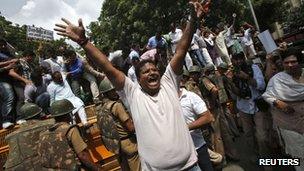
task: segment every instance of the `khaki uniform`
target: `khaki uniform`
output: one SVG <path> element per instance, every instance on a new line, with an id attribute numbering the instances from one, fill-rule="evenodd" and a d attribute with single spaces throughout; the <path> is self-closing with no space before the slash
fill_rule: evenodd
<path id="1" fill-rule="evenodd" d="M 75 127 L 71 128 L 67 135 L 68 140 L 70 141 L 76 154 L 78 154 L 84 150 L 88 147 L 86 143 L 84 141 L 80 134 L 79 130 Z"/>
<path id="2" fill-rule="evenodd" d="M 72 170 L 76 170 L 81 168 L 81 163 L 77 156 L 77 155 L 83 151 L 87 148 L 87 144 L 83 140 L 77 128 L 78 127 L 74 125 L 70 125 L 64 122 L 60 122 L 55 124 L 46 131 L 40 133 L 38 148 L 38 152 L 40 159 L 42 165 L 44 169 L 53 169 Z"/>
<path id="3" fill-rule="evenodd" d="M 203 98 L 202 94 L 196 82 L 190 80 L 185 83 L 185 87 L 187 90 L 195 93 L 203 99 Z"/>
<path id="4" fill-rule="evenodd" d="M 122 160 L 127 160 L 129 167 L 131 171 L 140 171 L 141 169 L 140 165 L 140 161 L 137 149 L 137 144 L 135 136 L 132 136 L 135 134 L 130 134 L 126 128 L 124 126 L 124 122 L 132 118 L 130 116 L 123 105 L 120 101 L 117 102 L 109 100 L 104 100 L 104 105 L 109 108 L 111 107 L 113 103 L 115 103 L 111 111 L 115 121 L 117 130 L 121 139 L 120 144 L 121 149 L 119 154 Z"/>
<path id="5" fill-rule="evenodd" d="M 52 119 L 42 121 L 38 120 L 29 120 L 25 123 L 20 125 L 19 129 L 9 134 L 6 138 L 8 142 L 10 150 L 7 160 L 4 166 L 6 170 L 35 170 L 40 171 L 42 168 L 40 163 L 38 154 L 37 145 L 39 141 L 39 133 L 45 131 L 56 122 Z"/>
<path id="6" fill-rule="evenodd" d="M 229 98 L 226 92 L 222 78 L 223 77 L 217 77 L 213 75 L 202 78 L 202 82 L 206 89 L 209 93 L 208 98 L 211 110 L 215 117 L 215 121 L 212 125 L 214 129 L 214 136 L 213 143 L 214 141 L 215 151 L 216 151 L 223 155 L 227 155 L 232 158 L 237 158 L 237 154 L 236 150 L 233 145 L 233 138 L 235 135 L 239 135 L 236 125 L 230 111 L 228 107 Z M 218 93 L 215 97 L 211 92 L 211 90 L 216 87 L 218 89 Z"/>

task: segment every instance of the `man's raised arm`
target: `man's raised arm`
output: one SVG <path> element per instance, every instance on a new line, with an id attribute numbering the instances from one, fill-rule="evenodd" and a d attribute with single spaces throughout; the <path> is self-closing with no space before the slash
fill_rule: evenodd
<path id="1" fill-rule="evenodd" d="M 183 63 L 187 52 L 194 34 L 196 28 L 196 24 L 198 24 L 200 20 L 204 13 L 206 13 L 208 8 L 204 7 L 198 2 L 189 2 L 193 5 L 193 9 L 192 9 L 190 21 L 188 22 L 182 37 L 177 46 L 176 52 L 173 58 L 170 62 L 170 64 L 174 72 L 178 75 L 182 73 Z"/>
<path id="2" fill-rule="evenodd" d="M 56 34 L 63 36 L 65 36 L 76 42 L 89 54 L 88 57 L 92 60 L 96 62 L 101 69 L 106 75 L 112 83 L 116 88 L 117 90 L 121 90 L 123 88 L 125 79 L 125 75 L 120 71 L 115 68 L 104 54 L 97 48 L 91 43 L 88 40 L 85 35 L 85 30 L 82 23 L 81 19 L 80 18 L 78 22 L 79 24 L 78 26 L 74 25 L 69 21 L 65 19 L 61 19 L 67 24 L 56 24 L 57 28 L 54 29 L 59 33 Z"/>

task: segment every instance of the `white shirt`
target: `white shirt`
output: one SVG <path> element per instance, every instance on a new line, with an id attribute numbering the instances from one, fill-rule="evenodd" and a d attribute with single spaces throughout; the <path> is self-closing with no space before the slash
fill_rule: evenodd
<path id="1" fill-rule="evenodd" d="M 65 67 L 63 57 L 59 56 L 58 55 L 56 59 L 50 58 L 43 61 L 45 61 L 49 63 L 51 68 L 51 71 L 52 73 L 56 71 L 63 72 L 65 71 Z"/>
<path id="2" fill-rule="evenodd" d="M 76 96 L 74 94 L 71 89 L 69 84 L 68 83 L 64 77 L 63 80 L 64 80 L 62 85 L 57 84 L 53 81 L 48 85 L 47 90 L 47 91 L 50 95 L 50 100 L 51 104 L 55 101 L 65 99 L 69 100 L 73 105 L 76 108 L 73 110 L 73 114 L 75 114 L 80 108 L 84 106 L 84 104 L 82 100 Z"/>
<path id="3" fill-rule="evenodd" d="M 134 122 L 136 132 L 138 145 L 138 151 L 141 161 L 142 170 L 168 170 L 172 171 L 183 170 L 193 165 L 197 162 L 197 156 L 191 136 L 182 114 L 182 109 L 180 104 L 178 94 L 179 86 L 179 80 L 177 75 L 173 72 L 170 63 L 161 79 L 161 85 L 158 94 L 154 96 L 149 95 L 143 91 L 139 84 L 133 83 L 130 78 L 126 77 L 123 91 L 125 92 L 128 103 L 129 102 L 133 120 Z"/>
<path id="4" fill-rule="evenodd" d="M 184 119 L 185 119 L 187 124 L 191 123 L 198 119 L 202 113 L 206 112 L 207 110 L 206 104 L 205 103 L 198 95 L 183 88 L 182 91 L 182 93 L 180 97 L 180 102 L 182 107 Z M 200 129 L 194 129 L 196 130 L 191 130 L 190 133 L 196 149 L 198 149 L 204 145 L 206 144 L 204 138 Z"/>
<path id="5" fill-rule="evenodd" d="M 247 100 L 248 99 L 243 99 L 239 97 L 237 97 L 237 108 L 238 110 L 248 114 L 255 114 L 258 110 L 254 100 L 261 96 L 263 91 L 264 91 L 266 85 L 265 84 L 264 77 L 262 72 L 258 65 L 254 64 L 252 64 L 251 67 L 253 71 L 253 79 L 255 79 L 257 84 L 257 87 L 255 87 L 249 86 L 251 93 L 251 98 Z"/>
<path id="6" fill-rule="evenodd" d="M 222 55 L 229 56 L 226 45 L 225 40 L 225 36 L 223 35 L 227 32 L 226 31 L 225 29 L 224 31 L 222 31 L 217 35 L 215 40 L 215 44 L 217 48 L 219 53 Z"/>
<path id="7" fill-rule="evenodd" d="M 226 44 L 228 48 L 232 46 L 233 44 L 234 46 L 234 41 L 232 32 L 233 28 L 233 26 L 229 27 L 225 35 Z"/>
<path id="8" fill-rule="evenodd" d="M 138 52 L 132 49 L 131 50 L 131 51 L 129 55 L 129 59 L 132 60 L 133 57 L 135 57 L 139 58 L 140 57 Z"/>
<path id="9" fill-rule="evenodd" d="M 137 78 L 135 72 L 135 67 L 133 66 L 129 68 L 128 73 L 128 77 L 135 83 L 137 83 Z"/>
<path id="10" fill-rule="evenodd" d="M 250 32 L 251 32 L 251 31 L 250 27 L 249 29 L 245 30 L 243 40 L 245 45 L 248 46 L 252 45 L 253 43 L 252 37 L 250 36 L 252 36 Z"/>
<path id="11" fill-rule="evenodd" d="M 180 40 L 183 34 L 182 30 L 180 29 L 178 29 L 176 28 L 175 32 L 169 32 L 169 36 L 171 40 L 172 45 L 171 48 L 173 53 L 175 53 L 175 52 L 177 45 L 177 44 Z"/>
<path id="12" fill-rule="evenodd" d="M 207 37 L 209 38 L 204 38 L 205 42 L 207 42 L 209 45 L 214 46 L 214 41 L 213 40 L 214 36 L 211 34 Z"/>
<path id="13" fill-rule="evenodd" d="M 274 101 L 278 99 L 284 101 L 290 102 L 299 101 L 303 101 L 304 99 L 304 84 L 296 81 L 292 78 L 293 77 L 284 71 L 278 73 L 272 77 L 268 83 L 267 88 L 263 95 L 264 100 L 270 104 L 273 104 Z M 302 77 L 303 75 L 303 70 L 302 72 Z"/>

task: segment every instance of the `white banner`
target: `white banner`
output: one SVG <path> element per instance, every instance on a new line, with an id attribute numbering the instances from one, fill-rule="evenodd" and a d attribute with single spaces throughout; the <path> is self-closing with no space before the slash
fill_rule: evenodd
<path id="1" fill-rule="evenodd" d="M 27 31 L 26 35 L 28 39 L 36 39 L 49 41 L 54 40 L 53 33 L 53 31 L 48 30 L 41 28 L 39 28 L 31 26 L 27 26 Z"/>
<path id="2" fill-rule="evenodd" d="M 269 31 L 270 30 L 267 30 L 263 32 L 258 35 L 258 37 L 263 45 L 268 55 L 269 54 L 271 53 L 278 48 L 271 35 Z"/>

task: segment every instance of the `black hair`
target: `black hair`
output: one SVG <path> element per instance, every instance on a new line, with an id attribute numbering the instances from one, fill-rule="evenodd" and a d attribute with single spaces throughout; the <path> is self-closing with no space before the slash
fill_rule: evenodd
<path id="1" fill-rule="evenodd" d="M 54 47 L 50 45 L 46 45 L 45 47 L 44 45 L 45 54 L 47 57 L 51 57 L 51 58 L 56 56 L 56 51 Z"/>
<path id="2" fill-rule="evenodd" d="M 73 50 L 68 49 L 63 52 L 63 56 L 66 57 L 76 56 L 76 52 Z"/>
<path id="3" fill-rule="evenodd" d="M 245 54 L 242 52 L 235 54 L 232 55 L 232 59 L 245 59 Z"/>
<path id="4" fill-rule="evenodd" d="M 35 57 L 36 55 L 33 50 L 27 49 L 23 52 L 23 56 L 26 56 Z"/>
<path id="5" fill-rule="evenodd" d="M 154 65 L 155 65 L 155 62 L 153 60 L 147 59 L 149 60 L 143 60 L 139 62 L 135 68 L 135 73 L 137 78 L 139 78 L 140 74 L 142 68 L 145 64 L 150 63 Z"/>
<path id="6" fill-rule="evenodd" d="M 35 83 L 33 84 L 36 84 L 40 85 L 42 83 L 36 81 L 41 81 L 42 79 L 42 73 L 41 69 L 36 69 L 35 72 L 31 73 L 31 77 L 30 75 L 31 80 Z"/>
<path id="7" fill-rule="evenodd" d="M 302 49 L 294 48 L 290 48 L 286 50 L 281 53 L 282 62 L 285 58 L 286 58 L 293 55 L 297 58 L 298 62 L 301 62 L 303 59 Z"/>
<path id="8" fill-rule="evenodd" d="M 52 79 L 54 79 L 56 74 L 59 74 L 57 73 L 61 74 L 60 71 L 54 71 L 51 75 Z"/>

